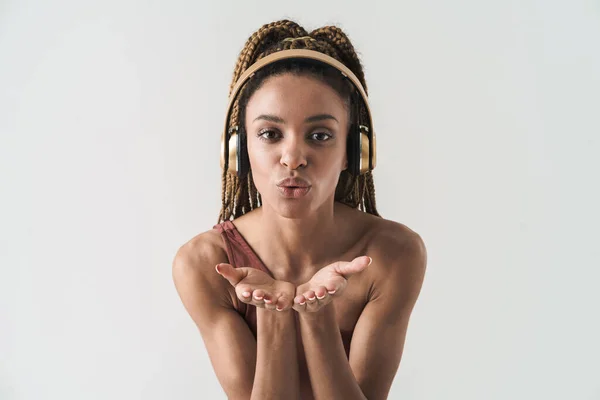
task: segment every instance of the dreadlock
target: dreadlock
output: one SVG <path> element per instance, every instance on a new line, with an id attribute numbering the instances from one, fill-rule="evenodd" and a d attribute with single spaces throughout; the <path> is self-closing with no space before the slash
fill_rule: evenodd
<path id="1" fill-rule="evenodd" d="M 288 20 L 279 20 L 262 26 L 248 38 L 244 47 L 241 51 L 235 67 L 229 93 L 230 97 L 235 84 L 241 75 L 256 61 L 275 52 L 288 49 L 301 48 L 319 51 L 336 59 L 344 64 L 357 76 L 366 92 L 367 88 L 362 66 L 352 44 L 344 32 L 336 26 L 327 26 L 316 29 L 309 33 L 295 22 Z M 336 90 L 348 105 L 352 100 L 352 88 L 349 82 L 341 78 L 339 72 L 332 67 L 320 65 L 304 60 L 295 60 L 268 65 L 255 73 L 242 89 L 232 108 L 228 127 L 243 123 L 246 105 L 252 93 L 256 91 L 267 77 L 287 72 L 312 75 L 322 80 Z M 236 218 L 262 205 L 261 196 L 254 184 L 251 170 L 242 178 L 227 172 L 229 159 L 225 156 L 225 163 L 222 173 L 222 203 L 218 223 Z M 335 193 L 335 200 L 375 216 L 380 216 L 376 207 L 374 182 L 371 170 L 356 177 L 345 170 L 341 172 Z M 365 125 L 368 117 L 366 108 L 362 104 L 359 111 L 351 111 L 350 121 L 358 119 L 359 123 Z M 296 38 L 310 36 L 306 40 L 283 41 L 287 38 Z"/>

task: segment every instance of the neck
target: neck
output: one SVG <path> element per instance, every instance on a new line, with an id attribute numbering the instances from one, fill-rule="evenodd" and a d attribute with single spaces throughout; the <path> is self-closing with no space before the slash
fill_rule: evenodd
<path id="1" fill-rule="evenodd" d="M 343 238 L 341 233 L 346 231 L 343 216 L 346 206 L 333 201 L 328 202 L 319 209 L 299 218 L 287 218 L 280 215 L 267 205 L 263 205 L 257 219 L 261 238 L 269 238 L 260 242 L 259 246 L 263 248 L 263 253 L 269 257 L 269 268 L 276 277 L 285 277 L 289 279 L 299 278 L 306 274 L 312 274 L 321 267 L 323 263 L 329 261 L 332 249 L 339 249 Z"/>

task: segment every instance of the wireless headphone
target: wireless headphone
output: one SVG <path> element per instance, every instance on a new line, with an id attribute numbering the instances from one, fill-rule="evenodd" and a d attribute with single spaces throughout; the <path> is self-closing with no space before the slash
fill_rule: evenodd
<path id="1" fill-rule="evenodd" d="M 250 169 L 246 145 L 246 135 L 243 131 L 243 121 L 239 122 L 239 126 L 228 127 L 232 107 L 244 83 L 253 76 L 256 71 L 272 63 L 286 59 L 307 59 L 319 61 L 335 68 L 345 77 L 349 79 L 358 91 L 366 109 L 368 118 L 368 126 L 360 125 L 356 122 L 352 122 L 347 142 L 348 170 L 352 175 L 357 176 L 375 168 L 376 164 L 376 138 L 373 127 L 371 114 L 366 93 L 360 81 L 351 70 L 342 63 L 332 57 L 320 52 L 306 49 L 289 49 L 273 53 L 259 60 L 248 68 L 237 81 L 230 96 L 226 116 L 224 129 L 221 140 L 221 153 L 220 166 L 224 169 L 226 156 L 228 160 L 228 167 L 227 172 L 243 178 Z M 358 96 L 352 95 L 352 104 L 356 108 L 355 118 L 358 118 L 360 107 Z"/>

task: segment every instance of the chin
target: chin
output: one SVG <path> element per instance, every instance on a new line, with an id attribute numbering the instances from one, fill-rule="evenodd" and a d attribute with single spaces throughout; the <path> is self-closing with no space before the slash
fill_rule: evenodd
<path id="1" fill-rule="evenodd" d="M 313 214 L 313 210 L 305 205 L 279 204 L 275 209 L 279 215 L 285 218 L 292 219 L 299 219 L 308 217 Z"/>
<path id="2" fill-rule="evenodd" d="M 268 203 L 273 211 L 283 217 L 292 219 L 303 218 L 309 216 L 313 213 L 314 209 L 311 199 L 306 198 L 298 199 L 283 199 L 276 195 L 275 198 L 269 199 Z"/>
<path id="3" fill-rule="evenodd" d="M 329 208 L 329 199 L 320 199 L 320 202 L 314 201 L 317 199 L 314 198 L 292 199 L 294 200 L 277 198 L 274 202 L 268 203 L 271 205 L 271 209 L 279 215 L 288 219 L 304 219 L 309 218 L 315 215 L 320 215 L 319 211 L 324 208 Z M 330 201 L 333 203 L 333 194 Z"/>

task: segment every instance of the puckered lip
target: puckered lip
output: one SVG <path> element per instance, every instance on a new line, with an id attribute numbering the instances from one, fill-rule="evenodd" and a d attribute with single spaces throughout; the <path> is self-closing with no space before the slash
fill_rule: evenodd
<path id="1" fill-rule="evenodd" d="M 293 187 L 306 188 L 311 186 L 307 181 L 301 178 L 297 177 L 289 177 L 278 181 L 277 186 L 282 187 Z"/>

